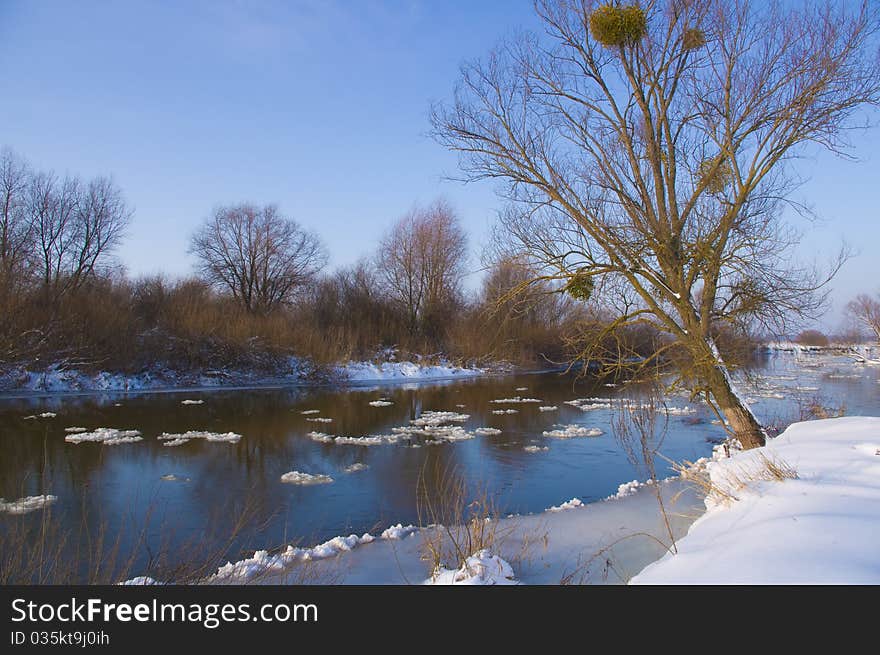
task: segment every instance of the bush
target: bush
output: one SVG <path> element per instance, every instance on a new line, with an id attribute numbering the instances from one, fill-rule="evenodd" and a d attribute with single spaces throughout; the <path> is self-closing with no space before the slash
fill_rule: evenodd
<path id="1" fill-rule="evenodd" d="M 645 12 L 637 5 L 628 5 L 622 6 L 607 4 L 599 7 L 590 15 L 589 24 L 591 34 L 596 41 L 607 47 L 621 47 L 635 44 L 647 34 L 647 18 Z"/>
<path id="2" fill-rule="evenodd" d="M 827 336 L 818 330 L 811 329 L 802 331 L 796 338 L 796 342 L 801 345 L 821 347 L 825 347 L 829 345 L 829 340 Z"/>

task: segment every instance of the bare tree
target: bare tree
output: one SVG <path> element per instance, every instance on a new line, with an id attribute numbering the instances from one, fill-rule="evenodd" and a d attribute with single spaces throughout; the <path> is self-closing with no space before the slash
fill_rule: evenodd
<path id="1" fill-rule="evenodd" d="M 537 0 L 536 9 L 545 26 L 545 36 L 523 35 L 499 46 L 486 61 L 465 66 L 453 104 L 436 108 L 432 117 L 437 140 L 459 153 L 467 179 L 499 179 L 515 209 L 509 214 L 511 227 L 548 277 L 565 280 L 585 296 L 595 293 L 616 298 L 621 312 L 617 325 L 647 324 L 669 336 L 667 347 L 683 354 L 686 381 L 724 414 L 734 433 L 747 448 L 764 444 L 764 430 L 736 391 L 713 336 L 718 325 L 757 320 L 772 324 L 821 306 L 823 286 L 840 261 L 824 276 L 811 267 L 792 266 L 789 255 L 798 238 L 783 218 L 784 208 L 804 209 L 788 199 L 798 182 L 789 164 L 811 144 L 845 154 L 847 129 L 857 125 L 860 110 L 879 104 L 880 70 L 874 49 L 878 27 L 878 6 L 869 2 L 788 3 L 741 0 L 652 0 L 629 6 L 585 0 Z"/>
<path id="2" fill-rule="evenodd" d="M 872 332 L 879 342 L 880 340 L 880 297 L 872 297 L 866 294 L 859 294 L 856 298 L 848 303 L 846 307 L 846 313 Z"/>
<path id="3" fill-rule="evenodd" d="M 289 302 L 297 289 L 312 280 L 327 262 L 327 255 L 319 238 L 279 212 L 275 204 L 258 207 L 249 203 L 217 208 L 204 224 L 191 238 L 190 250 L 199 260 L 199 268 L 206 281 L 230 292 L 252 313 L 268 313 Z"/>
<path id="4" fill-rule="evenodd" d="M 381 242 L 376 261 L 377 269 L 390 296 L 405 314 L 408 328 L 411 334 L 428 327 L 430 315 L 436 317 L 451 307 L 458 299 L 461 281 L 464 274 L 467 255 L 466 237 L 454 213 L 447 203 L 441 200 L 424 209 L 415 209 L 400 219 Z"/>
<path id="5" fill-rule="evenodd" d="M 4 148 L 0 154 L 0 300 L 6 308 L 5 300 L 8 293 L 13 293 L 25 276 L 25 267 L 29 262 L 32 252 L 34 232 L 31 216 L 28 210 L 28 187 L 31 173 L 27 164 L 10 149 Z"/>
<path id="6" fill-rule="evenodd" d="M 52 305 L 66 294 L 79 288 L 90 278 L 120 240 L 132 217 L 132 211 L 126 204 L 120 189 L 110 178 L 100 177 L 84 182 L 76 177 L 59 178 L 51 172 L 37 172 L 29 180 L 28 199 L 29 218 L 34 234 L 34 268 L 43 292 L 44 301 Z"/>

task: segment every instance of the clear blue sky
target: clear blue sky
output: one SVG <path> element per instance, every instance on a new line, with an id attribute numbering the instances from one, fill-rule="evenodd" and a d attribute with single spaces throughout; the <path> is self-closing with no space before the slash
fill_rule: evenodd
<path id="1" fill-rule="evenodd" d="M 346 265 L 372 250 L 388 225 L 414 205 L 444 194 L 459 211 L 477 254 L 499 204 L 489 184 L 463 185 L 443 179 L 456 171 L 456 158 L 427 137 L 429 103 L 450 97 L 462 61 L 484 55 L 499 38 L 514 29 L 537 27 L 530 0 L 299 0 L 272 2 L 93 2 L 0 0 L 0 68 L 3 78 L 0 105 L 0 145 L 8 145 L 40 167 L 87 175 L 112 173 L 137 213 L 120 256 L 132 274 L 160 272 L 178 275 L 190 272 L 193 263 L 186 253 L 187 237 L 214 205 L 241 201 L 272 202 L 321 235 L 331 251 L 331 266 Z M 802 162 L 802 171 L 811 178 L 799 195 L 812 202 L 826 222 L 808 229 L 801 247 L 804 258 L 823 258 L 844 238 L 861 250 L 834 284 L 839 306 L 856 293 L 880 290 L 880 159 L 880 128 L 860 137 L 854 153 L 864 161 L 855 165 L 824 155 Z M 837 327 L 837 308 L 824 321 L 828 327 Z"/>

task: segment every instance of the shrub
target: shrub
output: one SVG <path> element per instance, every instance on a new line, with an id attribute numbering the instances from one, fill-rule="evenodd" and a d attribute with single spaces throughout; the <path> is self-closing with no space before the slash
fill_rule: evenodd
<path id="1" fill-rule="evenodd" d="M 629 5 L 621 6 L 609 4 L 605 4 L 593 11 L 589 20 L 590 32 L 595 40 L 606 47 L 621 47 L 635 44 L 647 34 L 647 18 L 645 12 L 637 5 Z"/>

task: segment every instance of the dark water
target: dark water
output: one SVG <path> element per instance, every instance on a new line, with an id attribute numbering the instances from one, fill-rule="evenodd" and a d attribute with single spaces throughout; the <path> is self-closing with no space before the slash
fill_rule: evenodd
<path id="1" fill-rule="evenodd" d="M 138 549 L 133 573 L 141 573 L 158 551 L 181 549 L 209 552 L 225 543 L 230 556 L 296 540 L 308 546 L 336 535 L 374 531 L 395 523 L 418 523 L 417 493 L 421 479 L 429 494 L 438 494 L 454 469 L 466 480 L 472 493 L 485 489 L 502 514 L 538 512 L 576 496 L 586 503 L 609 496 L 624 482 L 646 476 L 627 459 L 610 426 L 611 410 L 582 411 L 564 401 L 593 396 L 638 395 L 638 389 L 610 387 L 553 373 L 342 390 L 320 389 L 280 389 L 0 399 L 0 495 L 8 500 L 47 493 L 59 497 L 50 514 L 72 544 L 92 538 L 101 526 L 119 539 L 122 550 Z M 854 368 L 840 357 L 795 362 L 788 354 L 767 360 L 758 387 L 750 391 L 757 412 L 769 417 L 793 416 L 800 399 L 819 397 L 829 405 L 846 404 L 848 414 L 880 413 L 880 387 L 877 369 Z M 412 448 L 425 439 L 378 446 L 323 444 L 306 436 L 313 430 L 335 435 L 364 436 L 389 433 L 429 410 L 446 410 L 470 415 L 463 428 L 494 427 L 502 434 Z M 705 406 L 691 404 L 696 414 L 670 417 L 662 455 L 677 462 L 706 456 L 724 434 Z M 144 441 L 128 444 L 66 443 L 64 427 L 138 429 Z M 236 432 L 244 436 L 237 444 L 195 440 L 177 447 L 165 447 L 157 435 L 190 431 Z M 602 436 L 559 439 L 543 437 L 542 432 L 568 423 L 601 428 Z M 281 483 L 281 475 L 293 471 L 333 476 L 333 484 L 302 486 Z M 541 413 L 538 404 L 494 404 L 489 401 L 517 396 L 536 398 L 559 409 Z M 40 521 L 42 510 L 21 516 L 0 515 L 0 535 L 14 521 Z M 304 410 L 318 410 L 333 423 L 307 422 Z M 677 408 L 689 404 L 687 398 L 673 397 L 666 402 Z M 387 407 L 371 407 L 368 403 L 382 397 L 394 403 Z M 57 417 L 24 420 L 24 416 L 49 411 Z M 370 467 L 348 474 L 345 468 L 358 462 Z M 669 463 L 659 460 L 658 476 L 669 474 Z M 517 414 L 495 415 L 493 409 L 519 409 Z M 181 405 L 183 399 L 204 400 L 202 405 Z M 546 451 L 526 452 L 526 446 L 548 447 Z M 226 545 L 230 532 L 238 535 Z"/>

